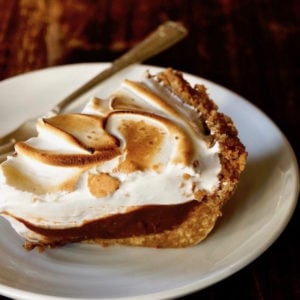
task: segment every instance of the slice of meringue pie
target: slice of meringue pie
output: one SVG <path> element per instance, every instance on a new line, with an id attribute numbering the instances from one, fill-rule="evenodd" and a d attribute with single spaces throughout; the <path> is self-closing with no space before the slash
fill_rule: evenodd
<path id="1" fill-rule="evenodd" d="M 216 104 L 209 98 L 203 85 L 190 86 L 180 73 L 171 69 L 167 69 L 155 75 L 146 74 L 139 83 L 125 79 L 119 88 L 106 99 L 92 98 L 81 113 L 66 114 L 40 119 L 37 123 L 38 136 L 16 144 L 14 154 L 0 166 L 0 213 L 25 240 L 25 249 L 53 247 L 75 242 L 98 243 L 105 246 L 118 244 L 151 247 L 184 247 L 197 244 L 207 236 L 220 216 L 223 205 L 233 194 L 246 163 L 247 154 L 231 119 L 218 111 Z"/>

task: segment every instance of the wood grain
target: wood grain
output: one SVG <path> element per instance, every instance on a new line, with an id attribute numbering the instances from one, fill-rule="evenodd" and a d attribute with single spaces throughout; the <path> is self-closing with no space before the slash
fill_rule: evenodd
<path id="1" fill-rule="evenodd" d="M 80 62 L 103 61 L 110 61 L 131 47 L 162 22 L 169 19 L 181 21 L 189 28 L 190 34 L 186 39 L 171 49 L 149 60 L 149 64 L 168 66 L 206 78 L 221 84 L 239 93 L 261 109 L 277 124 L 289 140 L 299 160 L 299 106 L 300 100 L 299 85 L 300 71 L 299 52 L 299 30 L 300 0 L 214 0 L 210 1 L 200 0 L 129 0 L 125 1 L 117 0 L 60 0 L 0 0 L 0 80 L 19 74 L 49 66 Z M 299 258 L 300 248 L 297 241 L 299 237 L 299 218 L 300 214 L 298 206 L 293 217 L 286 230 L 268 251 L 244 269 L 227 279 L 195 294 L 201 299 L 247 299 L 271 300 L 300 299 L 300 265 Z"/>

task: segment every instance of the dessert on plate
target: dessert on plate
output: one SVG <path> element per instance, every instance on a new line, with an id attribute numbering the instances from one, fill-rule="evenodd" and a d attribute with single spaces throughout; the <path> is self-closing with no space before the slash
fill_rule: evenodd
<path id="1" fill-rule="evenodd" d="M 81 113 L 72 113 L 42 118 L 37 121 L 38 136 L 15 145 L 15 153 L 2 163 L 0 170 L 0 214 L 7 219 L 18 234 L 24 238 L 25 249 L 54 247 L 76 242 L 98 243 L 105 246 L 118 244 L 161 248 L 190 246 L 197 244 L 210 233 L 221 214 L 223 205 L 231 198 L 238 184 L 241 173 L 245 167 L 247 154 L 245 148 L 239 139 L 237 129 L 230 118 L 218 111 L 218 107 L 209 97 L 204 86 L 199 84 L 193 87 L 186 81 L 181 73 L 172 69 L 166 69 L 153 76 L 148 71 L 139 82 L 127 79 L 106 99 L 94 98 L 89 101 Z"/>

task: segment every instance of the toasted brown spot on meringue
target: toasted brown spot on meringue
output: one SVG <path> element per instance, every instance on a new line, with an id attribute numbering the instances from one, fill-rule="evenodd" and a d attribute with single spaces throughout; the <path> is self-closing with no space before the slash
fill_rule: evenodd
<path id="1" fill-rule="evenodd" d="M 75 190 L 75 187 L 81 173 L 79 172 L 70 178 L 63 182 L 58 185 L 53 186 L 49 185 L 43 185 L 37 180 L 24 173 L 17 169 L 13 166 L 9 164 L 2 165 L 3 174 L 5 175 L 7 184 L 21 190 L 33 193 L 37 195 L 41 195 L 43 194 L 50 193 L 58 191 L 66 191 L 71 192 Z"/>
<path id="2" fill-rule="evenodd" d="M 134 110 L 143 109 L 143 107 L 138 105 L 134 99 L 130 97 L 129 97 L 122 93 L 116 93 L 112 99 L 111 102 L 111 106 L 113 110 L 130 110 L 128 109 Z"/>
<path id="3" fill-rule="evenodd" d="M 16 188 L 20 190 L 26 191 L 30 191 L 37 194 L 41 194 L 44 193 L 44 188 L 40 185 L 35 185 L 32 179 L 28 176 L 24 174 L 19 170 L 12 166 L 8 164 L 2 166 L 2 171 L 6 178 L 6 182 L 7 184 Z"/>
<path id="4" fill-rule="evenodd" d="M 89 105 L 92 110 L 97 112 L 98 113 L 102 116 L 104 116 L 108 113 L 109 113 L 111 109 L 110 108 L 110 102 L 106 99 L 102 99 L 97 97 L 93 97 L 90 102 Z"/>
<path id="5" fill-rule="evenodd" d="M 152 169 L 156 169 L 157 165 L 163 163 L 160 161 L 155 161 L 156 155 L 170 150 L 164 149 L 170 141 L 166 141 L 172 136 L 174 140 L 174 147 L 169 155 L 166 155 L 172 164 L 177 164 L 190 165 L 194 152 L 194 146 L 192 141 L 186 130 L 179 125 L 161 116 L 150 113 L 133 111 L 121 111 L 111 113 L 108 122 L 113 123 L 117 130 L 123 138 L 125 142 L 124 152 L 127 156 L 127 160 L 132 161 L 139 170 Z"/>
<path id="6" fill-rule="evenodd" d="M 187 180 L 191 178 L 191 175 L 187 173 L 183 173 L 182 178 L 185 180 Z"/>
<path id="7" fill-rule="evenodd" d="M 127 120 L 123 120 L 118 129 L 123 136 L 126 141 L 126 151 L 127 153 L 126 160 L 132 162 L 136 165 L 139 170 L 151 169 L 153 164 L 154 158 L 159 151 L 164 138 L 162 131 L 158 128 L 152 125 L 148 124 L 144 120 L 137 121 Z"/>
<path id="8" fill-rule="evenodd" d="M 117 168 L 114 169 L 114 172 L 131 173 L 139 170 L 139 166 L 134 162 L 127 159 L 128 160 L 121 161 L 117 167 Z"/>
<path id="9" fill-rule="evenodd" d="M 109 195 L 119 188 L 120 184 L 120 181 L 116 178 L 113 177 L 106 173 L 101 173 L 99 174 L 89 174 L 88 177 L 88 187 L 91 194 L 98 198 L 102 198 L 107 196 Z"/>
<path id="10" fill-rule="evenodd" d="M 92 108 L 96 110 L 100 110 L 102 107 L 101 99 L 96 97 L 93 97 L 91 100 L 91 104 Z"/>
<path id="11" fill-rule="evenodd" d="M 159 164 L 154 164 L 153 166 L 153 170 L 157 171 L 158 172 L 162 171 L 164 166 L 162 163 L 157 163 Z"/>

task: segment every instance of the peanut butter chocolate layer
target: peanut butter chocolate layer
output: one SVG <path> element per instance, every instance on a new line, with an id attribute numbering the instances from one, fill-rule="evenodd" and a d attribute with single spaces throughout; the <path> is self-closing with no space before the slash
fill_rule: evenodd
<path id="1" fill-rule="evenodd" d="M 200 204 L 195 200 L 183 204 L 173 205 L 148 205 L 136 210 L 123 214 L 118 214 L 98 220 L 88 222 L 79 227 L 68 228 L 64 229 L 54 229 L 39 227 L 26 221 L 27 220 L 18 219 L 18 221 L 24 224 L 27 228 L 36 233 L 43 236 L 44 242 L 48 247 L 52 247 L 65 244 L 71 242 L 75 242 L 84 240 L 99 239 L 118 239 L 136 237 L 154 234 L 158 234 L 166 231 L 175 229 L 188 218 L 189 214 Z M 32 248 L 42 243 L 27 243 L 27 248 Z"/>

